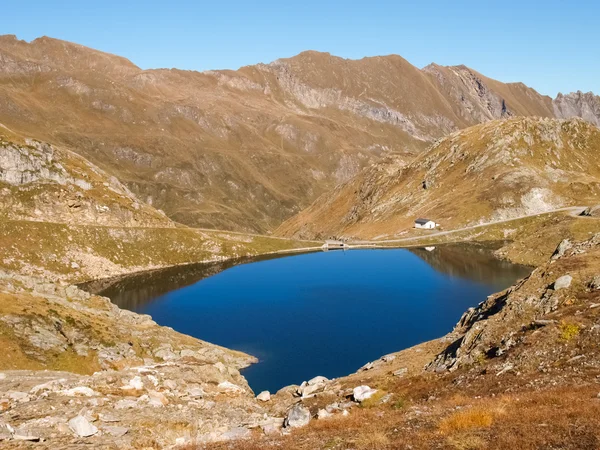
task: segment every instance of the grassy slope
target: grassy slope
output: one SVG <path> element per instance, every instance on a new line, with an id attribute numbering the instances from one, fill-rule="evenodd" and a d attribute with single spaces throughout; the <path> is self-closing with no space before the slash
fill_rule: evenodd
<path id="1" fill-rule="evenodd" d="M 256 255 L 309 247 L 318 247 L 319 243 L 298 241 L 214 231 L 203 231 L 187 228 L 128 228 L 85 226 L 23 221 L 0 221 L 0 265 L 9 270 L 32 275 L 37 275 L 77 282 L 137 271 L 174 265 Z"/>
<path id="2" fill-rule="evenodd" d="M 411 228 L 416 217 L 428 217 L 442 224 L 445 229 L 455 229 L 468 225 L 524 215 L 565 206 L 600 202 L 600 168 L 598 156 L 600 152 L 600 130 L 579 120 L 560 121 L 545 119 L 519 118 L 477 125 L 444 138 L 406 167 L 394 160 L 382 163 L 362 173 L 330 194 L 321 197 L 309 208 L 282 224 L 275 234 L 289 237 L 342 236 L 364 238 L 383 236 L 391 238 Z M 427 189 L 423 188 L 422 182 L 427 180 Z"/>

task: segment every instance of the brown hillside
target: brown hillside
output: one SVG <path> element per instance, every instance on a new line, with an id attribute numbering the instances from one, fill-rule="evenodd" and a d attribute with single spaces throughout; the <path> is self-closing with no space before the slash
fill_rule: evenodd
<path id="1" fill-rule="evenodd" d="M 448 229 L 502 220 L 550 211 L 563 207 L 596 204 L 600 195 L 600 129 L 579 119 L 563 121 L 552 119 L 518 118 L 482 124 L 454 133 L 439 141 L 409 165 L 393 158 L 373 167 L 319 199 L 309 208 L 283 224 L 278 230 L 278 234 L 289 236 L 339 236 L 369 238 L 394 236 L 405 232 L 417 217 L 429 217 Z"/>

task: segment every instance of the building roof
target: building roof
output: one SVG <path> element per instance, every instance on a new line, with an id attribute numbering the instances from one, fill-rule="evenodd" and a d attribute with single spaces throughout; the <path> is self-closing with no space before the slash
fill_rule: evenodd
<path id="1" fill-rule="evenodd" d="M 419 218 L 415 220 L 415 223 L 424 225 L 425 224 L 429 222 L 433 222 L 429 219 Z"/>

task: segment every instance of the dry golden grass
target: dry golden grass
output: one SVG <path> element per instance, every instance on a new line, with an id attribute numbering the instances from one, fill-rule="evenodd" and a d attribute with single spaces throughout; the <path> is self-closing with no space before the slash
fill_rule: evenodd
<path id="1" fill-rule="evenodd" d="M 479 429 L 483 429 L 491 427 L 493 420 L 493 415 L 488 411 L 477 408 L 455 412 L 441 421 L 438 428 L 441 434 L 447 435 L 459 432 L 469 431 Z"/>

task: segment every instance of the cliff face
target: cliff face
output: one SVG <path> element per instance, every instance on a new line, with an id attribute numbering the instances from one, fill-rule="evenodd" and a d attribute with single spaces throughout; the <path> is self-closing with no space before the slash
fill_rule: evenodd
<path id="1" fill-rule="evenodd" d="M 466 67 L 444 67 L 431 65 L 421 71 L 397 55 L 351 61 L 324 53 L 306 52 L 291 58 L 230 71 L 141 70 L 126 59 L 59 40 L 44 37 L 28 43 L 3 35 L 0 39 L 0 122 L 19 133 L 74 151 L 119 180 L 142 201 L 164 211 L 170 219 L 190 225 L 266 232 L 311 203 L 316 197 L 390 154 L 407 163 L 438 138 L 464 127 L 497 118 L 525 115 L 554 116 L 552 101 L 521 84 L 505 84 L 489 79 Z"/>
<path id="2" fill-rule="evenodd" d="M 309 208 L 281 225 L 277 231 L 281 235 L 306 237 L 341 236 L 371 238 L 383 235 L 390 237 L 411 228 L 416 217 L 429 217 L 449 229 L 531 215 L 575 205 L 597 204 L 600 191 L 600 167 L 597 162 L 600 151 L 600 130 L 580 119 L 562 121 L 554 119 L 515 118 L 485 123 L 451 134 L 437 142 L 408 165 L 394 158 L 376 165 L 319 199 Z"/>
<path id="3" fill-rule="evenodd" d="M 578 92 L 565 95 L 559 93 L 557 97 L 553 102 L 554 111 L 557 118 L 564 118 L 580 117 L 593 124 L 600 127 L 600 97 L 590 92 L 586 93 Z"/>

